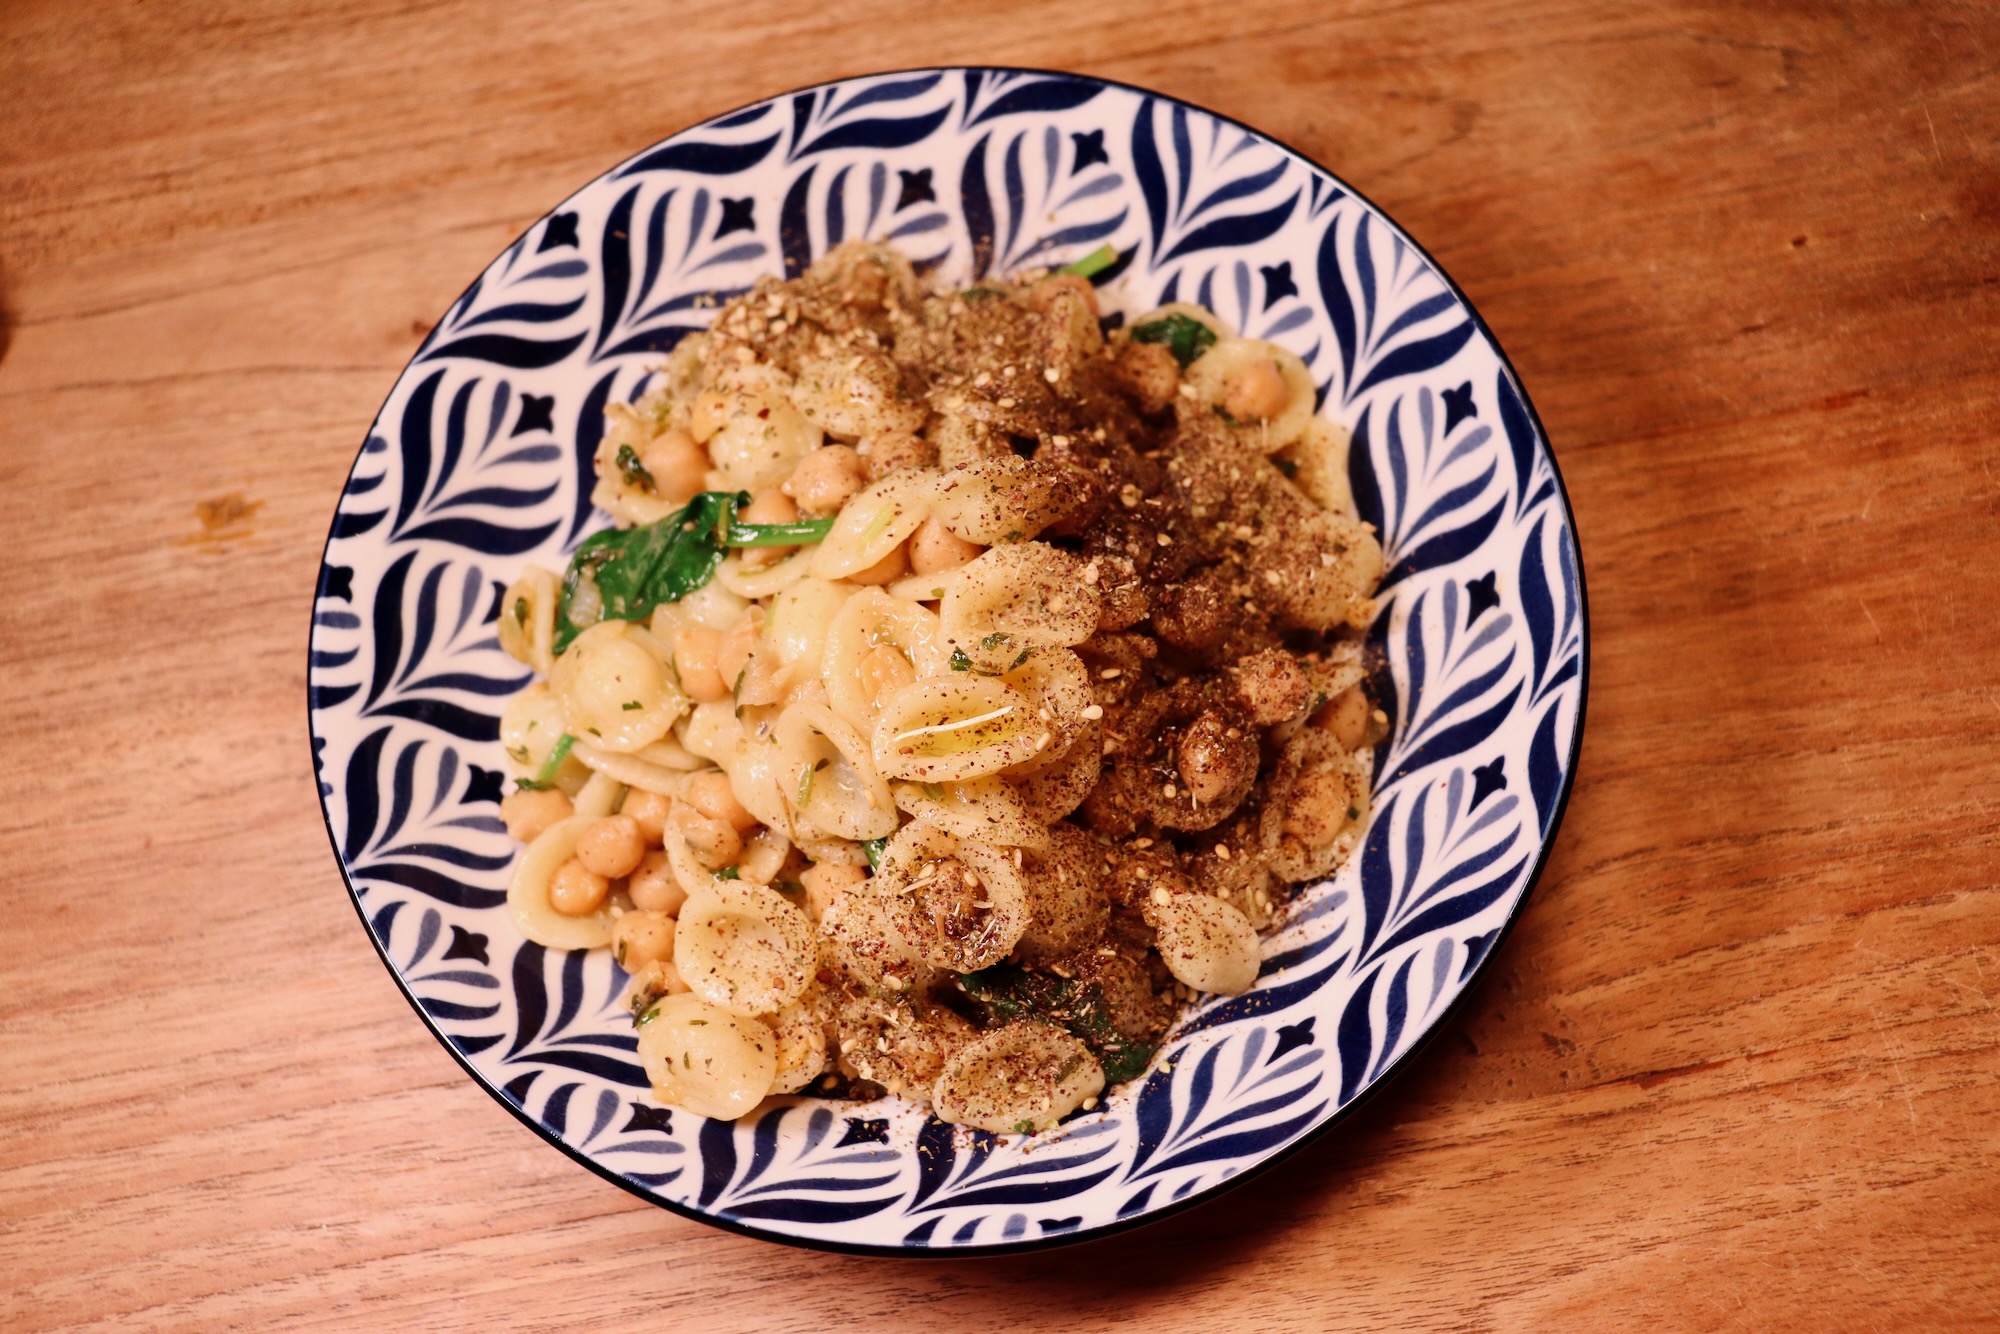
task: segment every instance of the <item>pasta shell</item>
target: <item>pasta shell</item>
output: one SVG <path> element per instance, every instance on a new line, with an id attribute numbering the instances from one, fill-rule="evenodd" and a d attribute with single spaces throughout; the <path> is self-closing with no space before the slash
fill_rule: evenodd
<path id="1" fill-rule="evenodd" d="M 923 606 L 870 588 L 849 597 L 828 628 L 821 674 L 833 710 L 853 726 L 866 730 L 875 724 L 876 701 L 868 695 L 862 665 L 877 649 L 888 648 L 902 655 L 916 677 L 933 676 L 946 669 L 939 618 Z"/>
<path id="2" fill-rule="evenodd" d="M 815 959 L 812 928 L 802 911 L 771 888 L 743 881 L 716 881 L 691 895 L 676 924 L 674 952 L 675 965 L 693 992 L 711 1004 L 738 1014 L 753 1016 L 772 1013 L 799 999 L 811 982 Z"/>
<path id="3" fill-rule="evenodd" d="M 603 621 L 583 632 L 555 662 L 548 685 L 561 707 L 568 731 L 608 751 L 630 753 L 660 740 L 687 708 L 688 702 L 669 678 L 663 662 L 627 632 L 627 622 Z"/>
<path id="4" fill-rule="evenodd" d="M 1016 1023 L 986 1034 L 960 1049 L 946 1064 L 935 1085 L 933 1099 L 940 1119 L 997 1133 L 1035 1133 L 1048 1128 L 1102 1090 L 1105 1083 L 1102 1067 L 1078 1038 L 1045 1024 L 1030 1021 Z"/>
<path id="5" fill-rule="evenodd" d="M 1163 961 L 1175 978 L 1197 991 L 1225 995 L 1238 995 L 1252 988 L 1261 966 L 1258 932 L 1239 910 L 1224 901 L 1202 894 L 1175 895 L 1165 905 L 1148 905 L 1145 915 L 1158 932 L 1157 948 Z"/>
<path id="6" fill-rule="evenodd" d="M 960 569 L 943 598 L 940 615 L 948 649 L 964 655 L 976 671 L 999 672 L 1021 665 L 1032 649 L 1079 644 L 1096 632 L 1100 603 L 1098 591 L 1082 579 L 1083 563 L 1073 555 L 1041 543 L 1032 542 L 992 548 Z"/>
<path id="7" fill-rule="evenodd" d="M 887 836 L 895 831 L 898 821 L 890 790 L 875 768 L 871 750 L 859 732 L 824 705 L 793 705 L 781 713 L 775 734 L 780 774 L 793 774 L 792 793 L 799 829 L 860 841 Z"/>
<path id="8" fill-rule="evenodd" d="M 557 869 L 574 856 L 578 838 L 597 818 L 580 814 L 551 825 L 529 845 L 517 861 L 506 895 L 511 917 L 525 936 L 537 944 L 556 949 L 590 949 L 610 944 L 613 921 L 609 905 L 588 916 L 573 916 L 557 912 L 549 901 L 549 884 Z"/>
<path id="9" fill-rule="evenodd" d="M 886 906 L 886 918 L 892 936 L 932 967 L 966 972 L 988 967 L 1006 958 L 1028 925 L 1028 907 L 1022 882 L 1010 854 L 982 843 L 958 838 L 922 819 L 904 825 L 885 847 L 873 884 Z"/>
<path id="10" fill-rule="evenodd" d="M 778 1039 L 768 1026 L 707 1003 L 693 994 L 681 993 L 661 998 L 640 1018 L 638 1053 L 656 1097 L 696 1115 L 722 1120 L 735 1120 L 752 1110 L 772 1091 L 778 1072 Z"/>
<path id="11" fill-rule="evenodd" d="M 813 554 L 810 572 L 819 579 L 839 579 L 875 566 L 918 529 L 929 514 L 936 486 L 937 473 L 913 469 L 898 472 L 879 480 L 848 501 Z"/>
<path id="12" fill-rule="evenodd" d="M 963 780 L 993 774 L 1034 756 L 1040 734 L 1031 700 L 999 680 L 970 673 L 953 673 L 916 682 L 889 693 L 880 701 L 871 740 L 877 771 L 887 777 L 924 781 Z"/>

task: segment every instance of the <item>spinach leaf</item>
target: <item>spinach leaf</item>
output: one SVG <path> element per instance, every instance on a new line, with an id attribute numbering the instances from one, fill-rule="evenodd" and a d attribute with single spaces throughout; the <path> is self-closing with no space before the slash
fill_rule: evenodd
<path id="1" fill-rule="evenodd" d="M 1157 1048 L 1154 1043 L 1128 1038 L 1113 1025 L 1101 988 L 1095 983 L 1082 984 L 1005 963 L 977 972 L 962 974 L 958 980 L 967 994 L 982 1005 L 991 1023 L 1002 1024 L 1024 1018 L 1036 1019 L 1064 1029 L 1082 1041 L 1103 1066 L 1107 1084 L 1118 1084 L 1143 1072 Z"/>
<path id="2" fill-rule="evenodd" d="M 660 604 L 676 601 L 708 583 L 729 547 L 762 547 L 821 542 L 834 523 L 832 518 L 768 525 L 736 523 L 736 511 L 750 501 L 747 493 L 706 492 L 697 495 L 683 508 L 654 523 L 623 530 L 607 529 L 585 540 L 573 556 L 564 577 L 557 608 L 555 650 L 559 654 L 588 626 L 576 623 L 571 614 L 579 585 L 587 578 L 594 583 L 601 602 L 600 619 L 643 620 Z"/>
<path id="3" fill-rule="evenodd" d="M 889 841 L 888 837 L 863 841 L 862 847 L 868 863 L 871 870 L 879 869 L 884 850 Z"/>
<path id="4" fill-rule="evenodd" d="M 1165 344 L 1183 369 L 1216 342 L 1216 333 L 1205 325 L 1185 315 L 1174 313 L 1163 318 L 1137 325 L 1132 329 L 1132 337 L 1139 342 Z"/>

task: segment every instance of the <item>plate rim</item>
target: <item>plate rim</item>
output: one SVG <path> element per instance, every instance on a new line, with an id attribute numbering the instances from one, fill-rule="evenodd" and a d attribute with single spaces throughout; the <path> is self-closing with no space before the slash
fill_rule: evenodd
<path id="1" fill-rule="evenodd" d="M 1562 782 L 1533 867 L 1498 933 L 1451 1000 L 1401 1054 L 1350 1099 L 1293 1141 L 1226 1177 L 1180 1198 L 1098 1226 L 1015 1241 L 940 1247 L 851 1242 L 779 1232 L 659 1197 L 564 1141 L 485 1079 L 425 1010 L 373 929 L 352 879 L 318 779 L 317 732 L 308 670 L 305 697 L 308 748 L 313 760 L 316 799 L 336 867 L 367 939 L 401 995 L 427 1030 L 474 1084 L 538 1137 L 596 1175 L 646 1204 L 735 1235 L 810 1251 L 871 1257 L 943 1260 L 1008 1256 L 1104 1241 L 1184 1213 L 1264 1174 L 1322 1140 L 1400 1078 L 1450 1024 L 1459 1019 L 1528 908 L 1553 853 L 1573 793 L 1588 713 L 1591 641 L 1586 567 L 1576 513 L 1548 432 L 1511 358 L 1471 298 L 1437 260 L 1393 215 L 1339 174 L 1281 137 L 1188 99 L 1116 78 L 1043 66 L 974 63 L 891 67 L 837 76 L 762 95 L 689 123 L 618 159 L 526 224 L 510 248 L 621 164 L 679 136 L 768 103 L 842 84 L 900 75 L 965 72 L 1035 75 L 1082 80 L 1179 105 L 1261 138 L 1336 183 L 1393 229 L 1429 266 L 1492 349 L 1535 430 L 1541 454 L 1549 465 L 1567 528 L 1575 566 L 1579 635 L 1577 710 Z M 363 439 L 336 498 L 314 581 L 314 607 L 324 592 L 340 506 L 366 451 Z M 490 260 L 443 310 L 417 347 L 419 353 L 494 261 Z M 371 423 L 380 418 L 411 363 L 399 367 Z M 309 621 L 306 652 L 310 661 L 312 627 Z"/>

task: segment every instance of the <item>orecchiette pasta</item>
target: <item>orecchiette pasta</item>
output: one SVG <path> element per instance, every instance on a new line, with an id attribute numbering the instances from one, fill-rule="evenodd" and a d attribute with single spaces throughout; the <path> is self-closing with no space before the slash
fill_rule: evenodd
<path id="1" fill-rule="evenodd" d="M 639 1056 L 654 1091 L 663 1100 L 682 1107 L 696 1115 L 732 1120 L 751 1110 L 774 1090 L 778 1075 L 778 1038 L 767 1025 L 708 1003 L 689 993 L 661 998 L 639 1016 Z"/>
<path id="2" fill-rule="evenodd" d="M 996 1133 L 1033 1133 L 1047 1128 L 1102 1091 L 1106 1080 L 1101 1065 L 1078 1038 L 1046 1024 L 1025 1021 L 986 1034 L 960 1049 L 940 1075 L 932 1097 L 941 1118 Z"/>
<path id="3" fill-rule="evenodd" d="M 1189 994 L 1237 994 L 1257 984 L 1261 928 L 1283 919 L 1287 886 L 1330 873 L 1362 838 L 1373 746 L 1393 725 L 1369 695 L 1361 631 L 1372 623 L 1383 552 L 1347 490 L 1347 428 L 1318 416 L 1308 368 L 1285 346 L 1236 336 L 1205 308 L 1174 302 L 1128 323 L 1099 319 L 1105 294 L 1075 272 L 990 280 L 962 293 L 925 291 L 907 259 L 876 244 L 847 243 L 792 280 L 763 279 L 676 346 L 639 398 L 607 406 L 589 494 L 619 530 L 588 538 L 565 574 L 523 567 L 496 608 L 498 646 L 539 676 L 505 705 L 499 739 L 519 789 L 501 802 L 501 823 L 524 844 L 506 898 L 520 935 L 553 949 L 612 947 L 655 1096 L 702 1117 L 739 1118 L 773 1095 L 923 1098 L 943 1120 L 1005 1134 L 1043 1132 L 1144 1071 Z"/>
<path id="4" fill-rule="evenodd" d="M 628 623 L 608 619 L 586 629 L 555 662 L 549 686 L 561 709 L 567 731 L 581 738 L 586 735 L 604 751 L 631 753 L 661 739 L 687 708 L 687 701 L 668 676 L 664 662 L 628 634 Z"/>
<path id="5" fill-rule="evenodd" d="M 574 857 L 578 839 L 595 818 L 585 815 L 562 820 L 547 828 L 530 844 L 517 862 L 508 887 L 507 902 L 515 924 L 529 940 L 554 949 L 587 949 L 609 944 L 614 923 L 608 908 L 581 917 L 558 912 L 550 902 L 550 884 L 558 869 Z"/>

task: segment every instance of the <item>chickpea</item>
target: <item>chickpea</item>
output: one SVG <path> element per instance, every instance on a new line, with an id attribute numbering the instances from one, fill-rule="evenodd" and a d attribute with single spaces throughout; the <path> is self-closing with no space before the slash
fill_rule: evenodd
<path id="1" fill-rule="evenodd" d="M 572 916 L 587 916 L 602 907 L 609 893 L 609 879 L 587 869 L 579 859 L 573 857 L 559 866 L 551 879 L 548 891 L 550 905 L 558 912 Z"/>
<path id="2" fill-rule="evenodd" d="M 893 432 L 865 438 L 856 452 L 865 462 L 870 482 L 904 469 L 935 467 L 938 462 L 938 449 L 932 442 L 907 432 Z"/>
<path id="3" fill-rule="evenodd" d="M 706 816 L 689 806 L 677 806 L 670 818 L 670 827 L 685 838 L 696 859 L 711 871 L 723 869 L 736 863 L 743 853 L 742 836 L 728 822 Z"/>
<path id="4" fill-rule="evenodd" d="M 613 927 L 614 958 L 629 972 L 635 972 L 652 963 L 672 961 L 676 923 L 674 917 L 655 911 L 638 910 L 621 915 Z"/>
<path id="5" fill-rule="evenodd" d="M 791 498 L 778 488 L 768 488 L 752 493 L 752 501 L 738 512 L 739 521 L 748 524 L 788 524 L 797 522 L 800 513 Z M 760 568 L 777 562 L 797 550 L 793 545 L 745 548 L 741 554 L 742 563 L 749 568 Z"/>
<path id="6" fill-rule="evenodd" d="M 717 771 L 708 771 L 696 775 L 688 784 L 686 800 L 693 809 L 709 819 L 722 821 L 741 833 L 745 833 L 757 827 L 759 820 L 739 802 L 727 774 Z"/>
<path id="7" fill-rule="evenodd" d="M 618 878 L 628 874 L 638 866 L 646 851 L 646 842 L 636 819 L 625 815 L 613 815 L 596 821 L 583 830 L 576 847 L 576 858 L 586 870 L 605 878 Z"/>
<path id="8" fill-rule="evenodd" d="M 741 522 L 749 524 L 786 524 L 798 522 L 799 511 L 792 498 L 777 488 L 767 488 L 753 493 L 751 503 L 738 512 Z"/>
<path id="9" fill-rule="evenodd" d="M 698 702 L 717 702 L 729 698 L 729 683 L 725 681 L 718 665 L 722 637 L 719 632 L 700 625 L 684 624 L 673 635 L 673 660 L 681 689 Z"/>
<path id="10" fill-rule="evenodd" d="M 858 664 L 858 679 L 865 699 L 872 705 L 884 694 L 891 690 L 914 683 L 917 677 L 914 667 L 900 651 L 888 645 L 881 645 L 870 651 Z"/>
<path id="11" fill-rule="evenodd" d="M 694 441 L 705 444 L 729 417 L 729 400 L 725 395 L 714 391 L 707 391 L 698 395 L 693 403 L 690 414 L 690 435 Z"/>
<path id="12" fill-rule="evenodd" d="M 852 446 L 832 444 L 814 449 L 802 459 L 781 489 L 796 501 L 800 513 L 811 516 L 822 516 L 835 513 L 867 484 L 867 466 Z"/>
<path id="13" fill-rule="evenodd" d="M 628 878 L 627 891 L 637 909 L 676 916 L 687 897 L 672 871 L 668 854 L 661 849 L 648 852 Z"/>
<path id="14" fill-rule="evenodd" d="M 1230 381 L 1223 404 L 1224 410 L 1238 421 L 1265 421 L 1276 417 L 1285 409 L 1290 397 L 1289 390 L 1276 364 L 1270 361 L 1258 361 L 1244 368 Z"/>
<path id="15" fill-rule="evenodd" d="M 647 843 L 655 848 L 661 845 L 672 802 L 670 798 L 661 794 L 634 788 L 628 791 L 621 806 L 621 814 L 634 820 Z"/>
<path id="16" fill-rule="evenodd" d="M 573 814 L 573 806 L 570 798 L 559 790 L 551 789 L 542 790 L 518 789 L 504 796 L 500 804 L 500 813 L 509 836 L 521 842 L 531 842 L 549 827 Z"/>
<path id="17" fill-rule="evenodd" d="M 924 520 L 908 542 L 908 556 L 911 570 L 918 575 L 936 574 L 960 568 L 982 553 L 986 548 L 952 534 L 937 518 L 931 517 Z"/>
<path id="18" fill-rule="evenodd" d="M 1175 400 L 1181 380 L 1181 368 L 1170 350 L 1164 344 L 1133 342 L 1127 344 L 1118 356 L 1117 371 L 1120 380 L 1144 412 L 1155 413 L 1163 410 Z"/>
<path id="19" fill-rule="evenodd" d="M 747 614 L 722 636 L 718 646 L 716 664 L 722 679 L 732 694 L 749 664 L 761 628 L 754 614 Z"/>
<path id="20" fill-rule="evenodd" d="M 1309 770 L 1299 776 L 1282 813 L 1281 828 L 1310 847 L 1324 847 L 1331 844 L 1350 820 L 1354 797 L 1344 774 L 1330 766 Z"/>
<path id="21" fill-rule="evenodd" d="M 703 489 L 710 462 L 707 452 L 685 431 L 673 428 L 646 445 L 640 453 L 640 461 L 654 481 L 656 492 L 661 499 L 677 504 L 685 502 Z"/>
<path id="22" fill-rule="evenodd" d="M 1047 310 L 1060 292 L 1073 292 L 1082 299 L 1094 319 L 1100 314 L 1096 289 L 1089 279 L 1076 274 L 1055 273 L 1034 283 L 1024 295 L 1025 303 L 1037 310 Z"/>
<path id="23" fill-rule="evenodd" d="M 1363 690 L 1357 685 L 1346 690 L 1324 705 L 1312 718 L 1313 725 L 1332 732 L 1340 745 L 1349 750 L 1354 750 L 1368 744 L 1373 712 L 1371 703 Z"/>
<path id="24" fill-rule="evenodd" d="M 867 872 L 861 867 L 835 863 L 815 863 L 804 870 L 799 877 L 806 893 L 806 912 L 815 923 L 819 920 L 833 900 L 842 890 L 867 878 Z"/>
<path id="25" fill-rule="evenodd" d="M 909 562 L 907 554 L 907 543 L 900 543 L 880 560 L 865 569 L 853 572 L 845 576 L 848 581 L 859 584 L 880 586 L 893 582 L 909 572 Z"/>

